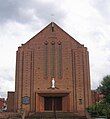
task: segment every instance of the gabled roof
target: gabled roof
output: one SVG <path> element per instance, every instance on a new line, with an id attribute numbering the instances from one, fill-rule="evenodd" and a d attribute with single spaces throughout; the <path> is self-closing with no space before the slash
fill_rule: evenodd
<path id="1" fill-rule="evenodd" d="M 53 23 L 55 27 L 56 25 L 58 29 L 59 29 L 66 34 L 77 43 L 80 45 L 82 45 L 77 41 L 65 31 L 55 23 L 53 22 L 51 22 L 51 23 L 47 25 L 47 26 L 34 36 L 28 41 L 24 44 L 26 44 L 30 42 L 30 41 L 36 37 L 42 32 L 50 26 L 52 26 Z"/>
<path id="2" fill-rule="evenodd" d="M 81 45 L 81 44 L 70 35 L 60 27 L 55 23 L 54 23 L 58 28 L 62 30 L 62 32 L 66 33 L 69 37 L 70 37 L 76 42 Z M 51 23 L 52 23 L 52 22 L 51 21 Z"/>

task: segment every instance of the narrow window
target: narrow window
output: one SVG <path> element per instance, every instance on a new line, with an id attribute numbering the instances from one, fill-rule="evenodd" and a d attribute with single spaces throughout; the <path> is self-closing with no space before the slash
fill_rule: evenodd
<path id="1" fill-rule="evenodd" d="M 61 42 L 58 42 L 58 78 L 60 78 L 61 80 L 62 76 L 62 46 Z"/>
<path id="2" fill-rule="evenodd" d="M 50 53 L 51 51 L 50 62 L 50 66 L 51 64 L 50 70 L 52 71 L 50 71 L 52 79 L 54 76 L 55 78 L 55 42 L 53 40 L 51 43 L 51 49 Z"/>
<path id="3" fill-rule="evenodd" d="M 48 43 L 49 42 L 45 41 L 44 46 L 44 78 L 47 78 L 48 76 Z"/>

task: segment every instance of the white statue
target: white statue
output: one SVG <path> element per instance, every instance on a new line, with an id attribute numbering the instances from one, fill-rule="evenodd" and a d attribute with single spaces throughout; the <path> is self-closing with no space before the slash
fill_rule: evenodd
<path id="1" fill-rule="evenodd" d="M 55 88 L 55 81 L 53 77 L 52 79 L 52 83 L 51 87 L 54 88 Z"/>

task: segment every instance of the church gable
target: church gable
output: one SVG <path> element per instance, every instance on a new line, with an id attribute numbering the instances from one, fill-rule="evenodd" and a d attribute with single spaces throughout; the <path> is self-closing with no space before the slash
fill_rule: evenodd
<path id="1" fill-rule="evenodd" d="M 52 22 L 42 30 L 28 41 L 23 45 L 26 47 L 32 47 L 32 49 L 38 45 L 42 44 L 43 42 L 45 45 L 45 42 L 52 42 L 50 41 L 59 42 L 63 42 L 64 44 L 69 46 L 70 47 L 81 47 L 82 45 L 77 41 L 73 38 L 61 28 L 56 24 L 53 22 Z"/>

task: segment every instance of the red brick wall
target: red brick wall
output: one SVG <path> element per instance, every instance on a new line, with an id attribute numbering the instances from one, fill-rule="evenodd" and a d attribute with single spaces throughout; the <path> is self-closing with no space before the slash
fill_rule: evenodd
<path id="1" fill-rule="evenodd" d="M 20 116 L 20 114 L 12 112 L 0 112 L 0 119 L 7 119 L 12 117 L 12 118 L 16 116 Z"/>
<path id="2" fill-rule="evenodd" d="M 96 104 L 94 103 L 101 101 L 103 98 L 103 94 L 101 94 L 95 90 L 92 90 L 91 93 L 92 97 L 91 95 L 92 99 L 92 104 Z"/>
<path id="3" fill-rule="evenodd" d="M 12 92 L 8 92 L 7 105 L 7 111 L 10 112 L 14 112 L 14 105 L 15 107 L 14 98 L 14 94 L 16 93 Z"/>
<path id="4" fill-rule="evenodd" d="M 89 55 L 86 47 L 85 47 L 79 43 L 74 39 L 55 24 L 54 25 L 54 30 L 52 33 L 52 28 L 51 24 L 44 29 L 25 44 L 18 48 L 17 54 L 16 67 L 16 91 L 15 93 L 16 109 L 24 108 L 28 111 L 42 111 L 43 108 L 40 100 L 44 98 L 40 98 L 39 93 L 46 92 L 54 93 L 56 92 L 60 94 L 62 92 L 68 92 L 69 98 L 65 98 L 65 99 L 69 99 L 69 102 L 66 110 L 70 112 L 84 112 L 85 108 L 89 106 L 91 103 L 90 75 L 89 66 Z M 59 87 L 53 91 L 53 89 L 49 89 L 50 85 L 51 87 L 52 73 L 54 70 L 54 76 L 56 83 L 56 87 Z M 30 99 L 30 104 L 24 105 L 26 104 L 21 104 L 22 100 L 21 99 L 27 95 Z M 59 43 L 61 43 L 61 47 L 60 51 L 62 49 L 60 62 L 58 58 L 59 57 Z M 61 77 L 57 76 L 59 75 L 59 71 L 61 71 Z M 49 43 L 47 45 L 47 52 L 45 43 Z M 47 77 L 45 77 L 45 72 L 47 73 Z M 60 67 L 62 69 L 59 69 L 59 65 Z M 54 46 L 53 44 L 54 41 Z"/>
<path id="5" fill-rule="evenodd" d="M 0 99 L 0 108 L 1 110 L 4 106 L 4 100 L 2 99 Z"/>

